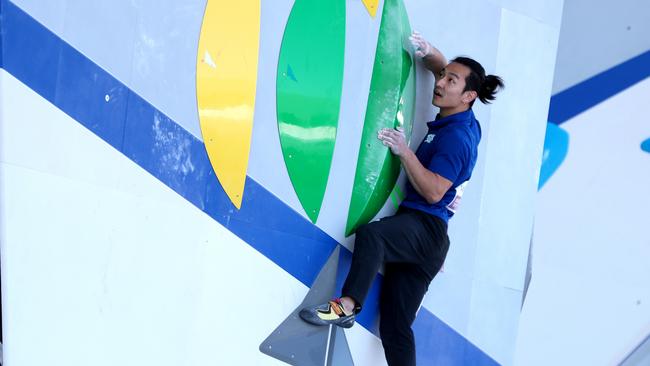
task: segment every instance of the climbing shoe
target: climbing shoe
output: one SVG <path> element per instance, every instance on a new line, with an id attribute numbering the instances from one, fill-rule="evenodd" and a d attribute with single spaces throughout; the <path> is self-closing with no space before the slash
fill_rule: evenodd
<path id="1" fill-rule="evenodd" d="M 355 321 L 355 316 L 354 312 L 351 314 L 346 314 L 340 299 L 336 298 L 324 304 L 303 308 L 298 315 L 305 321 L 314 325 L 336 325 L 344 328 L 348 328 L 352 327 Z"/>

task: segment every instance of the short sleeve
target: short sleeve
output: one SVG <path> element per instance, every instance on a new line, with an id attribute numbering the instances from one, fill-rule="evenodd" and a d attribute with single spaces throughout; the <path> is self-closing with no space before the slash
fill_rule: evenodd
<path id="1" fill-rule="evenodd" d="M 437 143 L 438 146 L 427 167 L 431 171 L 445 178 L 453 183 L 457 180 L 467 162 L 467 159 L 469 150 L 467 142 L 459 136 L 455 134 L 449 134 L 451 135 L 441 136 Z"/>

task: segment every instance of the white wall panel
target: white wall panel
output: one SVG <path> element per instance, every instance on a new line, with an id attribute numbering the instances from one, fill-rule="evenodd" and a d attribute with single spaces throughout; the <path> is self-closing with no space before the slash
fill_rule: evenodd
<path id="1" fill-rule="evenodd" d="M 650 89 L 650 78 L 579 115 L 562 125 L 570 134 L 571 144 L 566 160 L 539 193 L 535 229 L 535 250 L 533 279 L 522 315 L 516 362 L 522 365 L 573 365 L 578 364 L 601 365 L 616 364 L 646 335 L 650 319 L 650 268 L 647 260 L 650 253 L 647 231 L 650 196 L 647 191 L 650 180 L 650 155 L 640 149 L 640 143 L 650 136 L 650 124 L 644 112 Z"/>
<path id="2" fill-rule="evenodd" d="M 2 267 L 4 304 L 5 362 L 9 365 L 106 365 L 118 363 L 124 365 L 157 364 L 161 365 L 234 364 L 281 364 L 257 351 L 258 346 L 304 297 L 308 289 L 298 281 L 125 157 L 1 70 L 3 97 L 9 95 L 2 110 L 2 223 Z M 365 329 L 358 327 L 348 334 L 353 350 L 353 357 L 362 364 L 377 364 L 377 357 L 383 355 L 378 340 Z M 26 144 L 11 144 L 11 140 L 26 141 L 29 136 L 37 143 L 39 154 L 28 155 Z"/>

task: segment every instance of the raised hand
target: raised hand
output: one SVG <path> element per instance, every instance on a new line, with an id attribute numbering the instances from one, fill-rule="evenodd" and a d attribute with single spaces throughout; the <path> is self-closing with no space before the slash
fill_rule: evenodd
<path id="1" fill-rule="evenodd" d="M 433 53 L 433 46 L 423 38 L 423 36 L 417 31 L 413 31 L 409 39 L 412 45 L 415 50 L 415 56 L 422 58 Z"/>

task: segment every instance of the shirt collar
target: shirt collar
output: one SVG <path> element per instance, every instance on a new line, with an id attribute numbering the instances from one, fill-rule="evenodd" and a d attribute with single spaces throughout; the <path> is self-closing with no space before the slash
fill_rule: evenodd
<path id="1" fill-rule="evenodd" d="M 435 120 L 427 123 L 429 128 L 440 128 L 451 123 L 459 122 L 463 122 L 468 123 L 475 119 L 474 114 L 471 108 L 466 111 L 461 112 L 444 117 L 442 117 L 438 114 Z"/>

